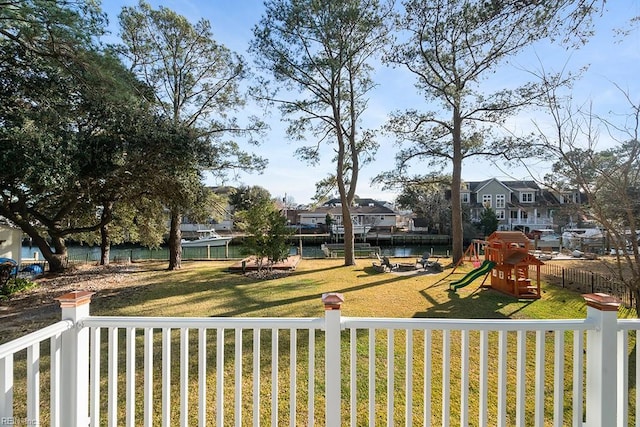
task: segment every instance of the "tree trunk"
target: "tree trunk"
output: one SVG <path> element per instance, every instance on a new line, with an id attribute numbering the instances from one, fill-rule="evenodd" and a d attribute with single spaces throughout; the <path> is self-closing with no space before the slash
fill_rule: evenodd
<path id="1" fill-rule="evenodd" d="M 354 244 L 355 238 L 353 230 L 353 222 L 350 213 L 349 206 L 343 203 L 342 208 L 343 223 L 344 235 L 344 249 L 345 253 L 344 260 L 344 266 L 356 265 L 355 255 L 355 251 Z"/>
<path id="2" fill-rule="evenodd" d="M 101 254 L 100 265 L 109 265 L 110 259 L 110 249 L 111 243 L 109 235 L 109 227 L 107 223 L 100 228 L 101 236 L 101 246 L 100 244 Z"/>
<path id="3" fill-rule="evenodd" d="M 453 117 L 453 130 L 452 141 L 453 145 L 452 168 L 451 195 L 451 203 L 452 251 L 453 264 L 456 264 L 463 256 L 463 229 L 462 216 L 461 185 L 462 159 L 463 161 L 461 134 L 461 124 L 460 113 L 458 108 L 454 108 Z"/>
<path id="4" fill-rule="evenodd" d="M 63 238 L 59 237 L 52 237 L 52 242 L 55 252 L 51 251 L 50 247 L 46 242 L 46 240 L 41 238 L 36 240 L 41 240 L 45 244 L 41 246 L 40 242 L 38 242 L 38 246 L 43 254 L 49 265 L 49 272 L 59 273 L 65 270 L 68 259 L 68 254 L 66 244 Z"/>
<path id="5" fill-rule="evenodd" d="M 180 228 L 181 220 L 181 213 L 172 210 L 171 214 L 170 231 L 168 245 L 169 243 L 169 263 L 168 270 L 181 269 L 181 258 L 182 254 L 181 239 L 181 232 Z"/>
<path id="6" fill-rule="evenodd" d="M 101 237 L 101 254 L 100 265 L 109 265 L 110 257 L 110 252 L 111 242 L 109 232 L 109 224 L 112 218 L 113 206 L 113 202 L 109 202 L 104 204 L 102 214 L 102 225 L 100 229 Z"/>

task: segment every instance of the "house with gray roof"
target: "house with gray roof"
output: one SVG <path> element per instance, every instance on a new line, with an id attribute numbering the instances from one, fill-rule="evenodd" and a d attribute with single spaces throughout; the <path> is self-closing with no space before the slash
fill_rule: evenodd
<path id="1" fill-rule="evenodd" d="M 554 228 L 554 214 L 560 211 L 562 205 L 577 202 L 579 194 L 567 194 L 559 195 L 542 188 L 535 181 L 503 181 L 493 178 L 484 181 L 476 182 L 464 182 L 461 191 L 462 204 L 469 208 L 471 222 L 479 222 L 483 210 L 488 207 L 494 211 L 499 221 L 499 230 L 520 230 L 526 232 L 536 229 L 543 229 Z"/>
<path id="2" fill-rule="evenodd" d="M 349 210 L 354 225 L 366 226 L 368 228 L 380 230 L 388 230 L 392 227 L 397 227 L 397 214 L 387 203 L 374 200 L 375 199 L 359 199 Z M 314 227 L 326 225 L 326 219 L 327 215 L 331 216 L 334 225 L 340 226 L 343 222 L 342 206 L 339 199 L 333 199 L 328 201 L 324 204 L 312 210 L 304 211 L 299 213 L 300 225 Z"/>

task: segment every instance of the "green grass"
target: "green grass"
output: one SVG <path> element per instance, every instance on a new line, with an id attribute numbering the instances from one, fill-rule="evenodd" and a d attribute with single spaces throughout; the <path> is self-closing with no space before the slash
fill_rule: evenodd
<path id="1" fill-rule="evenodd" d="M 461 277 L 471 266 L 459 267 L 452 276 L 449 268 L 442 274 L 406 276 L 389 273 L 376 273 L 368 260 L 358 260 L 357 266 L 343 266 L 341 260 L 303 260 L 290 276 L 273 280 L 257 281 L 225 271 L 232 262 L 186 262 L 181 270 L 169 272 L 164 270 L 164 264 L 141 263 L 142 271 L 137 274 L 137 286 L 105 295 L 97 294 L 90 308 L 93 315 L 175 316 L 188 317 L 212 316 L 285 317 L 316 317 L 322 315 L 321 294 L 329 292 L 340 292 L 345 296 L 342 316 L 375 317 L 513 318 L 583 318 L 587 311 L 581 294 L 542 284 L 542 299 L 534 301 L 520 301 L 491 290 L 479 289 L 481 278 L 456 293 L 448 292 L 448 282 Z M 620 317 L 632 317 L 631 310 L 621 309 Z"/>
<path id="2" fill-rule="evenodd" d="M 353 317 L 489 318 L 502 319 L 512 318 L 545 319 L 584 318 L 586 311 L 584 300 L 579 294 L 544 284 L 541 300 L 521 301 L 495 291 L 479 288 L 482 278 L 455 293 L 448 291 L 448 281 L 460 278 L 471 266 L 460 267 L 452 276 L 450 268 L 436 275 L 403 275 L 375 272 L 369 260 L 359 260 L 356 266 L 343 266 L 341 260 L 303 260 L 291 275 L 274 280 L 257 281 L 225 271 L 232 262 L 185 262 L 181 270 L 169 272 L 160 264 L 149 262 L 139 264 L 141 270 L 134 274 L 136 286 L 95 294 L 91 307 L 92 315 L 132 316 L 227 317 L 324 317 L 321 295 L 328 292 L 340 292 L 346 297 L 341 315 Z M 386 401 L 387 331 L 377 331 L 375 345 L 376 371 L 376 424 L 386 424 Z M 358 395 L 357 424 L 366 426 L 368 413 L 368 331 L 358 331 L 357 388 Z M 406 331 L 397 331 L 394 335 L 394 402 L 395 423 L 404 424 L 404 350 Z M 278 408 L 279 424 L 289 424 L 289 410 L 287 398 L 289 391 L 289 331 L 279 333 L 278 386 L 283 399 Z M 308 376 L 307 369 L 308 331 L 299 331 L 296 336 L 299 361 L 297 365 L 298 425 L 305 424 Z M 271 415 L 271 331 L 263 331 L 261 343 L 261 395 L 266 398 L 260 409 L 262 424 L 269 424 Z M 434 330 L 432 338 L 432 424 L 441 424 L 441 332 Z M 243 393 L 244 423 L 250 423 L 252 407 L 251 351 L 253 346 L 251 332 L 243 332 Z M 460 365 L 459 332 L 452 332 L 451 351 L 451 415 L 455 426 L 459 416 L 460 386 Z M 316 346 L 316 394 L 314 398 L 318 425 L 323 425 L 324 393 L 324 333 L 317 330 L 314 342 Z M 422 407 L 422 379 L 424 333 L 413 332 L 415 342 L 413 415 L 415 421 L 420 420 Z M 473 332 L 470 337 L 470 419 L 472 426 L 477 422 L 479 411 L 475 395 L 479 388 L 477 371 L 479 334 Z M 214 330 L 208 333 L 209 358 L 207 371 L 209 420 L 215 419 L 216 361 L 215 339 L 218 333 Z M 172 332 L 172 417 L 178 421 L 179 387 L 179 331 Z M 233 375 L 235 359 L 232 330 L 225 333 L 225 397 L 233 396 Z M 197 338 L 193 330 L 190 335 L 190 355 L 193 361 L 190 378 L 191 425 L 195 423 L 197 397 Z M 137 423 L 142 420 L 142 331 L 138 331 L 137 340 Z M 515 401 L 515 334 L 508 337 L 509 359 L 508 395 Z M 489 384 L 497 381 L 497 333 L 489 333 Z M 527 348 L 527 394 L 533 397 L 535 349 L 530 343 Z M 553 374 L 553 333 L 547 333 L 544 338 L 547 345 L 545 375 L 549 384 Z M 161 380 L 160 364 L 161 356 L 159 332 L 156 332 L 154 378 L 158 390 Z M 490 385 L 488 408 L 490 425 L 495 425 L 496 390 Z M 119 336 L 119 372 L 124 373 L 125 353 L 124 330 Z M 120 424 L 124 424 L 124 374 L 119 380 Z M 233 409 L 232 399 L 225 399 L 225 425 L 231 425 Z M 553 390 L 545 392 L 545 410 L 549 414 L 553 404 Z M 349 380 L 345 375 L 342 386 L 343 402 L 349 402 Z M 102 373 L 106 375 L 106 331 L 103 331 Z M 511 399 L 507 411 L 509 424 L 514 423 L 515 409 Z M 159 423 L 160 395 L 155 396 L 155 422 Z M 570 384 L 572 374 L 569 362 L 565 367 L 566 384 Z M 342 361 L 343 374 L 349 370 L 348 351 Z M 635 313 L 621 308 L 620 317 L 630 317 Z M 566 335 L 566 353 L 571 353 L 571 337 Z M 349 333 L 344 333 L 343 348 L 349 348 Z M 526 409 L 530 420 L 534 403 L 532 398 Z M 343 420 L 349 421 L 346 403 L 343 407 Z M 107 384 L 104 376 L 101 386 L 104 394 Z M 102 402 L 103 423 L 107 402 Z M 570 421 L 568 407 L 564 421 Z M 630 398 L 635 398 L 634 385 Z"/>

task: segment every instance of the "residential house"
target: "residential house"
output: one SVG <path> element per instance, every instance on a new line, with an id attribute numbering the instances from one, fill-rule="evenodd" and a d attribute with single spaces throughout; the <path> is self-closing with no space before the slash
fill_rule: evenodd
<path id="1" fill-rule="evenodd" d="M 23 234 L 21 230 L 8 222 L 4 219 L 0 217 L 0 258 L 9 258 L 21 263 L 22 238 Z"/>
<path id="2" fill-rule="evenodd" d="M 379 230 L 390 230 L 392 227 L 397 228 L 397 214 L 389 204 L 371 199 L 358 199 L 354 205 L 349 209 L 354 225 L 360 225 Z M 342 207 L 339 199 L 331 199 L 323 205 L 312 210 L 300 212 L 300 225 L 314 227 L 326 225 L 326 219 L 327 215 L 331 216 L 334 224 L 339 225 L 343 224 Z"/>
<path id="3" fill-rule="evenodd" d="M 479 182 L 464 182 L 461 191 L 462 205 L 468 207 L 470 212 L 470 218 L 472 222 L 479 222 L 483 210 L 488 207 L 494 211 L 499 221 L 498 230 L 520 230 L 526 233 L 536 229 L 542 229 L 557 228 L 558 224 L 554 224 L 554 213 L 557 213 L 563 204 L 574 203 L 577 196 L 573 194 L 557 195 L 548 190 L 540 188 L 538 184 L 533 181 L 503 181 L 493 178 Z"/>

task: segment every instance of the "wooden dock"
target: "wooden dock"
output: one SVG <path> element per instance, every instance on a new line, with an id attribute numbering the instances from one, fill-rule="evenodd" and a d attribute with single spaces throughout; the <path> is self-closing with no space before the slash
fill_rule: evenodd
<path id="1" fill-rule="evenodd" d="M 354 243 L 354 252 L 356 257 L 364 257 L 373 258 L 377 256 L 381 253 L 381 248 L 378 246 L 373 246 L 369 243 Z M 325 243 L 321 245 L 321 248 L 326 257 L 333 258 L 344 256 L 344 243 Z"/>

